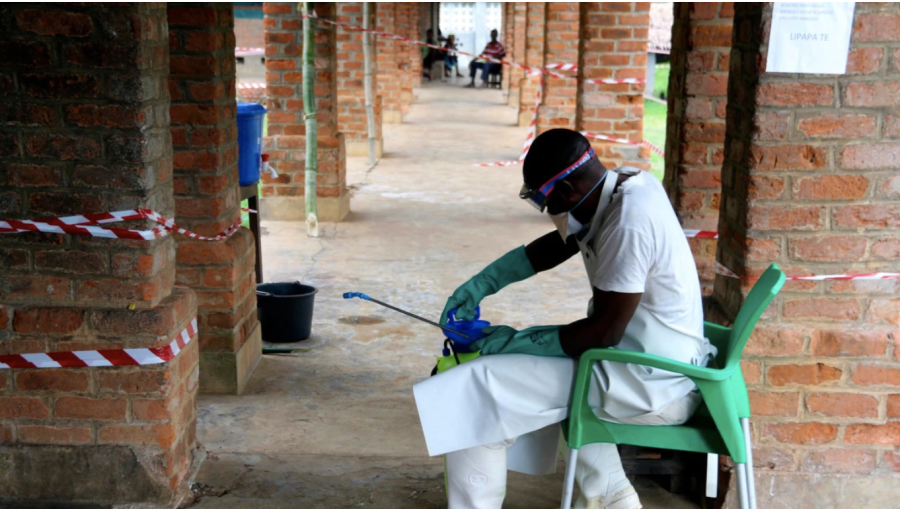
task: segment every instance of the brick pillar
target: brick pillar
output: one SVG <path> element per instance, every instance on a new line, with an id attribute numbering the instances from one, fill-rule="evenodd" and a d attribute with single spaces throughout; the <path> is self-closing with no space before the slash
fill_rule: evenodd
<path id="1" fill-rule="evenodd" d="M 511 59 L 514 51 L 514 40 L 511 34 L 513 33 L 514 19 L 512 13 L 515 4 L 512 2 L 506 2 L 502 4 L 501 13 L 501 19 L 502 33 L 500 39 L 506 51 L 507 55 L 506 59 Z M 511 67 L 504 65 L 502 68 L 502 89 L 508 92 L 510 88 L 511 81 L 510 72 Z"/>
<path id="2" fill-rule="evenodd" d="M 166 10 L 162 4 L 5 4 L 0 10 L 0 92 L 0 218 L 51 217 L 150 207 L 173 218 L 172 158 L 167 81 L 168 65 Z M 134 502 L 173 503 L 185 494 L 195 443 L 198 340 L 194 340 L 168 363 L 142 366 L 29 369 L 0 369 L 0 456 L 3 466 L 0 499 L 24 507 L 37 503 L 53 505 L 104 505 Z M 0 354 L 33 353 L 162 346 L 187 326 L 196 313 L 195 295 L 190 289 L 175 287 L 175 239 L 170 236 L 150 241 L 131 241 L 51 234 L 0 235 Z M 145 229 L 150 223 L 134 221 L 124 226 Z"/>
<path id="3" fill-rule="evenodd" d="M 526 2 L 525 41 L 525 62 L 527 66 L 542 68 L 545 64 L 544 56 L 545 48 L 546 22 L 546 2 Z M 532 118 L 535 104 L 535 98 L 539 82 L 539 78 L 535 76 L 530 77 L 524 76 L 520 81 L 519 122 L 519 126 L 529 126 Z"/>
<path id="4" fill-rule="evenodd" d="M 215 235 L 240 220 L 235 89 L 234 39 L 232 5 L 224 3 L 198 3 L 194 4 L 168 4 L 170 66 L 169 87 L 172 100 L 170 110 L 174 158 L 176 214 L 178 224 L 203 235 Z M 199 307 L 200 391 L 218 393 L 241 393 L 261 354 L 261 338 L 256 313 L 254 240 L 250 230 L 241 229 L 226 241 L 213 243 L 178 236 L 177 283 L 195 289 Z"/>
<path id="5" fill-rule="evenodd" d="M 649 24 L 649 2 L 587 2 L 581 4 L 582 48 L 579 74 L 585 78 L 602 79 L 644 78 L 646 74 Z M 578 111 L 579 129 L 618 137 L 634 141 L 643 141 L 644 84 L 601 84 L 581 83 L 579 89 Z M 597 140 L 590 140 L 598 156 L 608 167 L 627 165 L 646 170 L 650 169 L 650 149 L 643 146 L 633 146 Z"/>
<path id="6" fill-rule="evenodd" d="M 282 3 L 266 3 L 263 8 L 266 31 L 268 135 L 264 141 L 264 146 L 279 175 L 277 179 L 264 178 L 261 192 L 266 206 L 262 207 L 263 219 L 306 221 L 304 203 L 306 131 L 303 114 L 302 85 L 302 62 L 303 40 L 302 19 L 296 2 Z M 335 26 L 319 22 L 316 26 L 316 42 L 315 65 L 318 74 L 315 90 L 318 130 L 318 161 L 317 198 L 319 221 L 332 222 L 344 220 L 350 209 L 350 197 L 346 185 L 346 166 L 343 134 L 337 130 L 337 84 L 336 77 L 337 61 Z M 316 13 L 323 18 L 335 19 L 335 3 L 316 3 Z"/>
<path id="7" fill-rule="evenodd" d="M 511 48 L 507 50 L 508 58 L 516 62 L 523 63 L 526 61 L 526 12 L 529 4 L 523 2 L 515 2 L 511 4 L 511 31 L 505 35 L 505 40 L 510 42 Z M 509 82 L 508 105 L 519 108 L 521 98 L 521 82 L 524 76 L 524 71 L 518 68 L 508 66 L 504 66 L 509 68 L 509 76 L 503 80 Z"/>
<path id="8" fill-rule="evenodd" d="M 553 3 L 549 2 L 545 4 L 546 12 L 544 63 L 579 63 L 579 46 L 581 17 L 579 4 L 575 2 L 563 2 Z M 556 128 L 578 129 L 576 105 L 578 95 L 579 83 L 575 77 L 558 77 L 544 76 L 543 101 L 538 111 L 537 134 Z"/>
<path id="9" fill-rule="evenodd" d="M 402 44 L 389 38 L 381 37 L 375 37 L 376 50 L 375 52 L 377 76 L 376 80 L 378 97 L 380 97 L 383 123 L 402 123 L 402 115 L 400 97 L 401 92 L 399 60 L 398 59 Z M 398 3 L 378 2 L 376 10 L 376 27 L 379 32 L 398 33 Z"/>
<path id="10" fill-rule="evenodd" d="M 419 46 L 412 44 L 399 42 L 397 46 L 398 51 L 397 60 L 398 58 L 400 93 L 400 109 L 402 115 L 406 115 L 413 100 L 414 77 L 416 72 L 415 63 L 419 54 Z M 414 38 L 415 30 L 412 13 L 413 9 L 417 8 L 414 3 L 400 2 L 397 6 L 397 34 L 406 38 Z M 421 73 L 421 61 L 418 68 Z"/>
<path id="11" fill-rule="evenodd" d="M 728 76 L 734 11 L 733 3 L 710 3 L 693 2 L 675 4 L 668 96 L 668 107 L 665 172 L 664 182 L 672 203 L 685 229 L 717 230 L 721 184 L 720 173 L 724 158 L 725 124 Z M 715 277 L 714 265 L 717 239 L 690 239 L 704 294 L 710 295 Z"/>
<path id="12" fill-rule="evenodd" d="M 340 132 L 344 134 L 347 156 L 368 156 L 368 139 L 367 116 L 365 105 L 363 33 L 339 29 L 337 33 L 337 81 L 338 125 Z M 363 25 L 362 3 L 337 3 L 337 21 L 359 26 Z M 375 123 L 376 153 L 377 157 L 382 157 L 383 145 L 382 124 L 380 96 L 373 94 Z M 376 37 L 372 36 L 372 68 L 373 90 L 378 91 L 376 66 L 377 50 Z M 378 4 L 371 4 L 370 9 L 370 26 L 374 27 L 375 13 Z"/>
<path id="13" fill-rule="evenodd" d="M 900 100 L 895 59 L 900 30 L 883 20 L 900 20 L 900 4 L 857 4 L 848 68 L 845 76 L 764 73 L 772 4 L 735 4 L 735 30 L 730 60 L 725 151 L 717 259 L 739 274 L 757 275 L 775 261 L 790 275 L 898 271 L 900 219 L 900 175 L 896 163 L 900 150 L 897 110 Z M 821 507 L 822 496 L 836 507 L 887 507 L 897 504 L 900 464 L 900 404 L 900 351 L 897 346 L 900 311 L 897 280 L 865 281 L 789 282 L 764 315 L 746 350 L 743 371 L 750 387 L 759 507 L 776 507 L 789 500 L 792 508 Z M 750 283 L 719 277 L 715 281 L 713 318 L 733 318 Z"/>

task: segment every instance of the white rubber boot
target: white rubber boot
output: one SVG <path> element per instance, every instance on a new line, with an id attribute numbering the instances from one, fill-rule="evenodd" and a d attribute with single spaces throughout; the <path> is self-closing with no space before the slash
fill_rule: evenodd
<path id="1" fill-rule="evenodd" d="M 641 509 L 641 505 L 637 494 L 625 475 L 617 449 L 614 444 L 591 444 L 581 447 L 578 457 L 575 478 L 580 490 L 580 494 L 574 505 L 574 509 Z"/>
<path id="2" fill-rule="evenodd" d="M 448 502 L 448 509 L 500 509 L 505 497 L 507 474 L 507 444 L 503 442 L 486 446 L 481 446 L 445 454 L 445 468 Z"/>

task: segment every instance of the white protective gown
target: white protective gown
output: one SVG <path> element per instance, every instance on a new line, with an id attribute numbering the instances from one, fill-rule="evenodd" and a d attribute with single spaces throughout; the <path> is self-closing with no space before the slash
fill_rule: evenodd
<path id="1" fill-rule="evenodd" d="M 649 174 L 625 166 L 612 172 L 633 174 L 613 195 L 617 175 L 611 174 L 603 186 L 598 210 L 586 235 L 578 241 L 591 284 L 601 290 L 644 295 L 617 348 L 645 352 L 696 365 L 706 365 L 716 350 L 702 335 L 702 314 L 699 284 L 690 249 L 661 185 Z M 414 393 L 430 456 L 517 438 L 507 453 L 509 469 L 530 474 L 546 474 L 555 471 L 560 422 L 567 416 L 573 378 L 578 363 L 572 359 L 513 354 L 481 357 L 414 385 Z M 601 419 L 626 422 L 657 414 L 697 388 L 688 378 L 671 372 L 634 365 L 603 361 L 596 364 L 588 401 Z M 637 288 L 629 272 L 641 273 L 642 288 Z M 647 214 L 646 208 L 664 207 Z"/>

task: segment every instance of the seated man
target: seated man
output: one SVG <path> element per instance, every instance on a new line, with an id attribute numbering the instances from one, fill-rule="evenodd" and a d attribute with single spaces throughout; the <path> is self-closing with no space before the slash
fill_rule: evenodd
<path id="1" fill-rule="evenodd" d="M 619 348 L 645 352 L 696 365 L 707 365 L 717 350 L 704 338 L 700 284 L 689 244 L 660 182 L 646 172 L 627 167 L 608 169 L 595 157 L 588 140 L 574 130 L 554 129 L 537 136 L 523 164 L 524 185 L 519 196 L 550 216 L 557 229 L 523 247 L 519 247 L 501 257 L 456 290 L 445 305 L 442 324 L 450 310 L 457 309 L 456 317 L 470 320 L 479 301 L 510 284 L 554 268 L 580 252 L 593 294 L 586 317 L 566 325 L 535 326 L 521 331 L 505 326 L 486 328 L 487 336 L 475 343 L 482 355 L 415 385 L 414 394 L 430 455 L 445 454 L 449 508 L 500 509 L 504 497 L 507 468 L 530 474 L 551 474 L 555 469 L 560 422 L 566 418 L 579 355 L 591 348 Z M 683 424 L 703 401 L 692 381 L 679 374 L 635 365 L 603 361 L 596 363 L 588 401 L 599 418 L 613 422 L 658 425 Z M 639 498 L 625 475 L 615 444 L 595 444 L 583 447 L 577 459 L 576 480 L 581 489 L 576 508 L 640 509 Z"/>
<path id="2" fill-rule="evenodd" d="M 470 74 L 471 82 L 465 87 L 470 88 L 475 88 L 475 76 L 478 69 L 482 69 L 482 87 L 486 88 L 488 85 L 488 76 L 501 67 L 501 64 L 493 62 L 477 60 L 470 63 Z M 505 50 L 502 45 L 497 39 L 499 32 L 495 29 L 490 32 L 491 41 L 485 47 L 479 57 L 487 57 L 499 60 L 505 57 Z"/>
<path id="3" fill-rule="evenodd" d="M 444 46 L 447 50 L 444 58 L 447 75 L 452 77 L 455 69 L 456 78 L 464 76 L 459 72 L 458 65 L 458 58 L 456 52 L 455 52 L 461 44 L 457 44 L 454 34 L 449 34 Z"/>

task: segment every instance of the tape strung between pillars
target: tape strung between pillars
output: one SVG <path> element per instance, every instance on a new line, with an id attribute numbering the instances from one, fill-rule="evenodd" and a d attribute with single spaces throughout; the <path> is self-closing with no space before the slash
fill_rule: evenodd
<path id="1" fill-rule="evenodd" d="M 175 358 L 197 334 L 197 320 L 195 316 L 184 329 L 173 337 L 167 346 L 152 348 L 113 349 L 39 353 L 8 355 L 0 355 L 0 369 L 49 368 L 78 367 L 102 367 L 148 365 L 165 363 Z"/>
<path id="2" fill-rule="evenodd" d="M 69 234 L 105 238 L 115 238 L 133 240 L 151 240 L 164 237 L 174 232 L 197 240 L 208 241 L 215 241 L 227 239 L 242 227 L 239 220 L 224 231 L 213 237 L 202 236 L 183 228 L 156 212 L 148 209 L 137 209 L 121 211 L 99 213 L 53 218 L 44 218 L 28 220 L 0 220 L 0 233 L 15 233 L 36 232 Z M 107 228 L 98 225 L 109 223 L 141 219 L 152 220 L 162 225 L 148 230 L 137 230 L 122 228 Z"/>
<path id="3" fill-rule="evenodd" d="M 900 278 L 900 273 L 879 272 L 875 273 L 859 273 L 835 275 L 792 276 L 786 276 L 786 280 L 822 281 L 831 280 L 873 280 L 896 279 Z M 760 278 L 756 276 L 739 276 L 718 261 L 716 261 L 715 268 L 717 274 L 736 279 L 755 280 Z"/>

